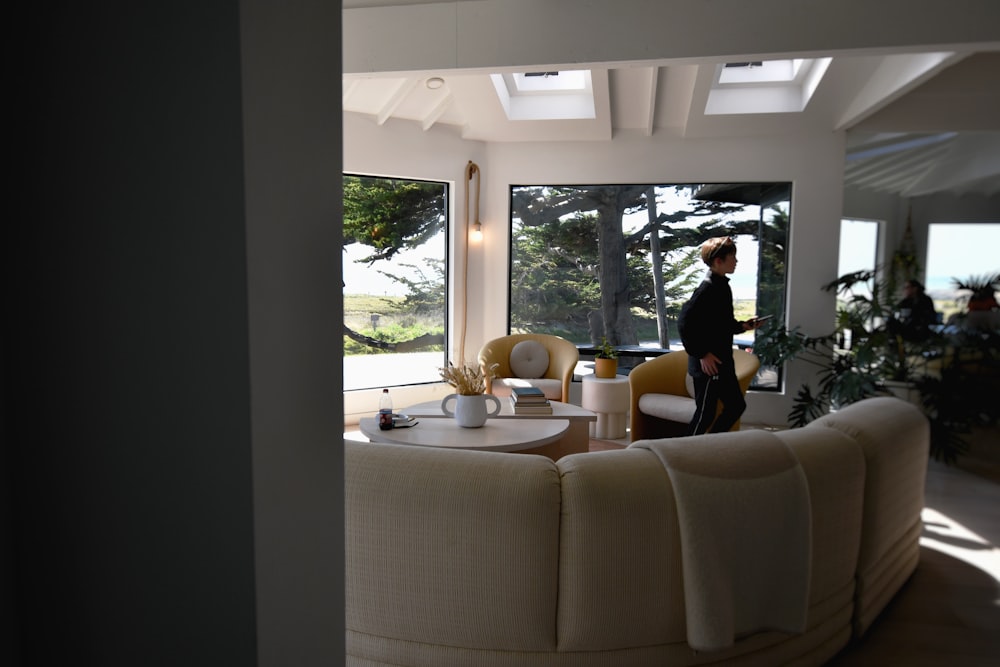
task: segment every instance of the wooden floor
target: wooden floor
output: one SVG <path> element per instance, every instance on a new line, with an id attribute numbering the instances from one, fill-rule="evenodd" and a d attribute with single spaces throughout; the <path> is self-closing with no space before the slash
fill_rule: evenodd
<path id="1" fill-rule="evenodd" d="M 951 467 L 931 461 L 928 472 L 920 562 L 915 573 L 862 639 L 841 652 L 829 665 L 835 667 L 902 665 L 909 667 L 938 666 L 975 667 L 1000 666 L 1000 463 L 966 459 Z"/>

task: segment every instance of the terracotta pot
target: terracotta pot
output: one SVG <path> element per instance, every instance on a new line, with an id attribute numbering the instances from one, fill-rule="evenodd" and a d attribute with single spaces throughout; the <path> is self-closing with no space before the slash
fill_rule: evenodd
<path id="1" fill-rule="evenodd" d="M 616 377 L 617 367 L 617 359 L 599 358 L 595 358 L 595 376 L 599 378 L 612 378 Z"/>

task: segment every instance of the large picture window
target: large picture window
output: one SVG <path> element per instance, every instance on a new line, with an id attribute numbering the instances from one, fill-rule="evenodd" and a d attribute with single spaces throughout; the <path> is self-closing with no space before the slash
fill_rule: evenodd
<path id="1" fill-rule="evenodd" d="M 442 183 L 345 174 L 343 187 L 344 229 L 343 293 L 344 297 L 344 390 L 353 390 L 435 382 L 440 380 L 438 369 L 445 364 L 447 282 L 447 185 Z"/>
<path id="2" fill-rule="evenodd" d="M 677 184 L 512 186 L 510 193 L 511 227 L 510 332 L 554 333 L 581 345 L 596 344 L 604 337 L 613 345 L 638 345 L 661 350 L 681 348 L 676 323 L 679 310 L 708 270 L 697 255 L 700 244 L 710 237 L 732 235 L 738 247 L 738 268 L 731 278 L 737 319 L 771 313 L 779 323 L 784 316 L 786 248 L 790 221 L 791 183 L 735 183 L 731 184 Z M 755 388 L 778 387 L 777 375 L 768 368 L 755 379 Z M 753 331 L 736 337 L 737 344 L 749 348 L 753 346 Z M 624 359 L 619 363 L 627 368 L 631 360 Z"/>

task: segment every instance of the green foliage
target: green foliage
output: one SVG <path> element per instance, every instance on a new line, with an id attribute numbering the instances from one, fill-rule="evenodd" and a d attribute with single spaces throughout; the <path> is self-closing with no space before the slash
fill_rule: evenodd
<path id="1" fill-rule="evenodd" d="M 793 427 L 801 427 L 824 414 L 823 402 L 815 397 L 809 385 L 803 385 L 797 392 L 792 409 L 789 414 L 789 425 Z"/>
<path id="2" fill-rule="evenodd" d="M 791 426 L 801 426 L 835 408 L 875 395 L 888 393 L 887 383 L 895 380 L 914 385 L 919 391 L 923 410 L 931 423 L 931 454 L 935 459 L 952 462 L 969 448 L 963 438 L 973 427 L 994 424 L 998 419 L 995 397 L 1000 389 L 1000 333 L 993 331 L 931 331 L 921 340 L 905 340 L 890 329 L 891 306 L 886 300 L 887 286 L 879 284 L 874 271 L 862 271 L 844 275 L 822 288 L 827 291 L 836 291 L 840 297 L 835 330 L 828 334 L 815 337 L 803 335 L 797 327 L 789 329 L 779 324 L 766 325 L 758 333 L 753 349 L 764 365 L 777 366 L 795 359 L 818 366 L 818 391 L 807 385 L 797 390 L 788 419 Z M 940 367 L 932 373 L 927 371 L 929 361 L 937 361 Z"/>
<path id="3" fill-rule="evenodd" d="M 595 354 L 595 358 L 612 359 L 618 359 L 618 353 L 608 341 L 606 336 L 602 336 L 601 343 L 597 348 Z"/>
<path id="4" fill-rule="evenodd" d="M 662 272 L 664 294 L 661 306 L 668 321 L 676 318 L 683 303 L 701 279 L 704 272 L 697 247 L 706 239 L 723 234 L 739 234 L 779 241 L 761 251 L 772 293 L 773 312 L 781 312 L 784 292 L 784 246 L 788 217 L 779 207 L 771 207 L 768 221 L 763 224 L 755 218 L 739 218 L 745 205 L 716 201 L 690 200 L 687 209 L 658 214 L 655 220 L 617 240 L 608 236 L 614 233 L 602 218 L 645 210 L 649 186 L 541 187 L 515 188 L 512 194 L 512 248 L 510 317 L 512 330 L 540 331 L 560 327 L 583 332 L 588 338 L 587 314 L 599 310 L 607 321 L 609 314 L 602 310 L 602 291 L 612 290 L 617 311 L 609 316 L 620 319 L 624 308 L 632 313 L 635 326 L 643 316 L 656 317 L 657 301 L 650 270 L 651 234 L 659 239 L 655 246 L 663 257 Z M 623 275 L 625 282 L 603 287 L 600 276 Z M 625 248 L 621 257 L 601 254 L 602 246 L 619 246 Z M 602 271 L 601 260 L 621 263 L 622 275 L 615 269 Z M 674 192 L 692 195 L 701 186 L 673 186 Z M 621 341 L 621 333 L 607 323 L 605 332 L 614 340 Z M 704 220 L 697 226 L 681 225 L 694 217 Z"/>
<path id="5" fill-rule="evenodd" d="M 575 215 L 557 225 L 516 228 L 512 244 L 516 246 L 511 263 L 511 325 L 515 328 L 525 327 L 537 322 L 568 323 L 573 327 L 585 326 L 588 312 L 600 305 L 600 287 L 596 271 L 597 230 L 595 216 Z"/>
<path id="6" fill-rule="evenodd" d="M 444 335 L 443 313 L 416 314 L 406 307 L 406 297 L 381 297 L 361 295 L 344 295 L 344 326 L 361 333 L 368 338 L 388 343 L 397 343 L 413 340 L 428 334 Z M 344 335 L 344 356 L 372 354 L 389 354 L 393 352 L 365 345 Z M 443 345 L 433 345 L 423 348 L 427 351 L 443 351 Z M 377 326 L 373 326 L 371 317 L 372 313 L 379 315 Z"/>
<path id="7" fill-rule="evenodd" d="M 441 231 L 444 224 L 445 188 L 440 184 L 371 177 L 345 175 L 343 186 L 344 244 L 359 243 L 372 248 L 373 253 L 360 261 L 370 263 L 380 260 L 389 260 L 402 249 L 419 247 Z"/>
<path id="8" fill-rule="evenodd" d="M 398 308 L 422 315 L 435 314 L 443 321 L 446 303 L 445 276 L 445 263 L 443 259 L 427 258 L 426 263 L 434 271 L 435 275 L 427 277 L 427 272 L 421 267 L 410 264 L 398 264 L 394 266 L 413 268 L 420 277 L 418 281 L 386 271 L 379 272 L 406 286 L 409 291 Z"/>
<path id="9" fill-rule="evenodd" d="M 1000 273 L 993 274 L 975 275 L 965 279 L 952 278 L 951 281 L 954 288 L 969 293 L 960 296 L 959 302 L 968 306 L 970 310 L 974 308 L 979 309 L 988 309 L 997 307 L 995 292 L 1000 290 Z"/>
<path id="10" fill-rule="evenodd" d="M 684 302 L 692 293 L 704 276 L 699 247 L 692 248 L 679 248 L 665 253 L 662 273 L 667 317 L 676 319 Z M 636 253 L 628 260 L 636 265 L 629 268 L 629 285 L 632 296 L 632 305 L 648 315 L 655 315 L 655 296 L 646 256 L 648 248 L 645 253 Z"/>
<path id="11" fill-rule="evenodd" d="M 359 316 L 348 311 L 345 294 L 345 328 L 352 336 L 345 336 L 345 354 L 361 354 L 389 352 L 381 345 L 411 342 L 410 349 L 440 349 L 440 345 L 425 346 L 420 337 L 434 335 L 443 336 L 446 306 L 445 259 L 427 259 L 425 266 L 391 262 L 401 250 L 419 248 L 442 231 L 445 219 L 444 211 L 446 187 L 442 184 L 383 178 L 344 175 L 344 246 L 356 243 L 371 248 L 372 252 L 356 262 L 371 264 L 389 261 L 388 268 L 377 271 L 405 286 L 408 291 L 403 300 L 386 298 L 370 304 Z M 397 270 L 405 268 L 415 270 L 416 278 L 400 275 Z"/>
<path id="12" fill-rule="evenodd" d="M 758 287 L 757 291 L 759 312 L 776 314 L 785 312 L 786 255 L 789 226 L 789 213 L 786 207 L 772 205 L 765 212 L 765 220 L 759 229 L 759 256 Z"/>

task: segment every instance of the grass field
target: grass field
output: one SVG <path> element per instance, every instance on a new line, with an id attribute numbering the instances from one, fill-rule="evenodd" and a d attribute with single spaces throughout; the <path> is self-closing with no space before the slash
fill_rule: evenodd
<path id="1" fill-rule="evenodd" d="M 415 339 L 426 334 L 443 334 L 444 330 L 443 314 L 431 315 L 416 314 L 403 309 L 404 297 L 353 295 L 344 294 L 344 325 L 354 331 L 365 336 L 389 343 Z M 376 354 L 380 351 L 364 345 L 344 335 L 344 355 L 367 354 Z M 441 350 L 443 346 L 430 346 L 427 351 Z"/>
<path id="2" fill-rule="evenodd" d="M 363 335 L 387 342 L 411 340 L 427 333 L 443 333 L 443 316 L 417 315 L 403 310 L 404 297 L 399 297 L 344 294 L 344 325 Z M 642 341 L 656 341 L 658 336 L 655 317 L 636 317 L 634 322 L 638 339 Z M 590 337 L 587 329 L 573 330 L 556 325 L 548 332 L 576 341 L 588 341 Z M 756 300 L 736 300 L 734 307 L 736 318 L 742 320 L 755 316 Z M 369 354 L 378 352 L 345 336 L 345 354 Z M 676 340 L 678 336 L 675 321 L 669 321 L 670 338 Z"/>

